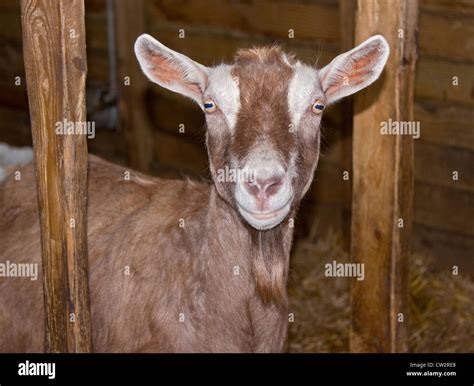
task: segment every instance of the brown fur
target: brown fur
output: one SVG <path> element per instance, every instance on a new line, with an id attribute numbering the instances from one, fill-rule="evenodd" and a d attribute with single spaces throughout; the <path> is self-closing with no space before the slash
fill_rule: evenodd
<path id="1" fill-rule="evenodd" d="M 292 75 L 292 70 L 282 59 L 282 53 L 279 48 L 274 47 L 267 49 L 257 49 L 241 52 L 237 56 L 233 74 L 239 78 L 241 102 L 241 108 L 235 129 L 234 140 L 229 150 L 240 162 L 244 161 L 251 151 L 253 146 L 263 141 L 275 149 L 284 165 L 288 168 L 289 160 L 289 150 L 295 147 L 296 138 L 288 129 L 290 122 L 287 97 L 289 81 Z M 282 249 L 279 239 L 284 238 L 286 233 L 291 233 L 287 222 L 273 230 L 264 232 L 251 231 L 254 248 L 253 269 L 259 293 L 265 301 L 275 300 L 286 305 L 286 283 L 289 251 Z"/>
<path id="2" fill-rule="evenodd" d="M 229 151 L 242 163 L 257 143 L 264 142 L 275 149 L 285 167 L 289 167 L 290 155 L 293 151 L 305 157 L 305 146 L 310 146 L 311 151 L 307 153 L 307 158 L 299 158 L 301 173 L 305 183 L 312 175 L 312 168 L 318 160 L 319 134 L 310 137 L 314 143 L 305 144 L 293 133 L 289 131 L 290 119 L 288 109 L 288 86 L 293 73 L 291 65 L 295 63 L 293 56 L 286 55 L 277 45 L 266 48 L 257 48 L 239 51 L 235 59 L 234 75 L 239 79 L 241 108 L 235 130 L 234 139 Z M 283 305 L 287 304 L 286 287 L 289 259 L 289 248 L 291 244 L 292 232 L 288 222 L 284 221 L 281 225 L 267 232 L 251 231 L 254 248 L 253 269 L 259 294 L 264 301 L 275 301 Z M 293 218 L 299 200 L 296 200 L 288 218 Z M 302 186 L 296 186 L 297 197 L 301 197 Z"/>
<path id="3" fill-rule="evenodd" d="M 123 179 L 125 169 L 91 156 L 89 162 L 88 232 L 89 274 L 94 349 L 98 351 L 211 352 L 277 352 L 283 350 L 287 326 L 286 286 L 292 231 L 287 219 L 271 230 L 258 231 L 250 227 L 240 216 L 235 208 L 232 182 L 216 182 L 216 170 L 229 165 L 231 155 L 241 164 L 256 144 L 263 142 L 275 148 L 284 166 L 288 167 L 291 152 L 296 154 L 297 177 L 294 181 L 295 201 L 288 217 L 293 219 L 305 185 L 311 180 L 319 155 L 319 130 L 310 126 L 309 135 L 298 136 L 288 130 L 289 123 L 287 93 L 292 70 L 280 49 L 274 47 L 238 53 L 233 74 L 238 77 L 241 91 L 241 107 L 234 133 L 209 128 L 206 139 L 214 185 L 185 181 L 168 181 L 133 173 L 131 182 Z M 16 181 L 11 177 L 0 189 L 0 261 L 41 263 L 39 225 L 33 166 L 22 169 L 22 180 Z M 25 278 L 0 278 L 0 351 L 34 352 L 43 350 L 44 322 L 41 279 L 35 282 Z M 179 219 L 184 219 L 185 228 L 179 227 Z M 130 275 L 125 274 L 126 267 L 130 267 Z"/>
<path id="4" fill-rule="evenodd" d="M 281 351 L 286 331 L 286 312 L 274 304 L 265 304 L 256 296 L 250 257 L 253 246 L 249 232 L 234 212 L 220 199 L 211 185 L 186 181 L 166 181 L 133 173 L 131 181 L 122 180 L 125 169 L 91 156 L 89 166 L 88 232 L 91 306 L 94 349 L 99 352 L 110 351 L 198 352 Z M 19 182 L 11 178 L 2 186 L 0 197 L 1 261 L 41 263 L 38 216 L 33 167 L 30 165 L 21 170 L 22 178 Z M 35 282 L 27 278 L 0 278 L 0 351 L 33 352 L 43 351 L 43 307 L 41 278 Z M 185 228 L 178 227 L 178 218 L 184 218 Z M 125 274 L 126 266 L 130 266 L 130 276 Z M 239 266 L 239 275 L 234 275 L 234 268 Z M 184 314 L 184 322 L 179 321 L 180 313 Z"/>

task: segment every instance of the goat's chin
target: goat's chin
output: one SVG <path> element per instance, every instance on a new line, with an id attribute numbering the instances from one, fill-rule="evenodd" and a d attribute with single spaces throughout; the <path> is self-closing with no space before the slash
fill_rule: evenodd
<path id="1" fill-rule="evenodd" d="M 288 204 L 281 208 L 272 212 L 267 213 L 263 214 L 257 214 L 249 212 L 242 207 L 241 205 L 237 204 L 239 212 L 246 222 L 254 228 L 258 230 L 268 230 L 273 228 L 279 225 L 285 218 L 288 214 L 291 207 L 290 201 Z"/>

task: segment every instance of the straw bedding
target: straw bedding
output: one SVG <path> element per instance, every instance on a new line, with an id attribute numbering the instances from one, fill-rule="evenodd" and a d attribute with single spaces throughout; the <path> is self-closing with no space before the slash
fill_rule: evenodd
<path id="1" fill-rule="evenodd" d="M 349 262 L 349 256 L 342 246 L 342 236 L 332 230 L 323 235 L 317 233 L 318 226 L 314 226 L 309 236 L 296 242 L 292 255 L 289 290 L 290 300 L 290 312 L 294 314 L 294 322 L 289 323 L 289 344 L 288 348 L 290 352 L 349 352 L 349 336 L 350 318 L 349 298 L 350 281 L 354 278 L 329 278 L 324 275 L 324 265 L 335 260 L 342 263 Z M 474 279 L 464 274 L 453 275 L 451 271 L 438 271 L 433 268 L 432 259 L 414 253 L 410 259 L 408 331 L 410 352 L 474 352 Z"/>

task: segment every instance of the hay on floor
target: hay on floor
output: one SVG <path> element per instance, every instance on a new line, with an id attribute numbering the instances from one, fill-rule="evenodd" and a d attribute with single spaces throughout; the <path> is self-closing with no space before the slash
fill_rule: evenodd
<path id="1" fill-rule="evenodd" d="M 288 348 L 290 352 L 349 352 L 350 303 L 350 278 L 329 278 L 324 275 L 324 265 L 335 260 L 342 263 L 350 261 L 348 254 L 344 249 L 341 234 L 332 230 L 323 235 L 317 233 L 318 226 L 314 226 L 309 236 L 296 242 L 291 261 L 289 292 L 290 298 L 290 310 L 294 315 L 294 322 L 289 323 L 289 344 Z M 464 274 L 454 275 L 450 272 L 434 270 L 430 257 L 413 254 L 410 259 L 408 332 L 409 336 L 409 352 L 474 352 L 474 280 Z"/>

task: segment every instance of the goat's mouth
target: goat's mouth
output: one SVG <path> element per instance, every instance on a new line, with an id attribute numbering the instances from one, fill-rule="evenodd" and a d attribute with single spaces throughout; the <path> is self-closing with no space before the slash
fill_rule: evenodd
<path id="1" fill-rule="evenodd" d="M 258 213 L 250 212 L 246 210 L 242 207 L 240 207 L 241 209 L 254 218 L 258 220 L 267 220 L 275 217 L 279 215 L 285 208 L 286 207 L 283 207 L 277 210 L 270 212 L 262 212 Z"/>
<path id="2" fill-rule="evenodd" d="M 253 227 L 259 230 L 267 230 L 273 228 L 282 222 L 285 217 L 289 213 L 291 205 L 291 198 L 284 206 L 276 210 L 269 212 L 251 212 L 247 210 L 242 206 L 238 203 L 237 203 L 239 211 L 243 218 Z"/>
<path id="3" fill-rule="evenodd" d="M 282 209 L 276 211 L 267 213 L 250 213 L 252 216 L 258 220 L 267 220 L 276 217 Z"/>

